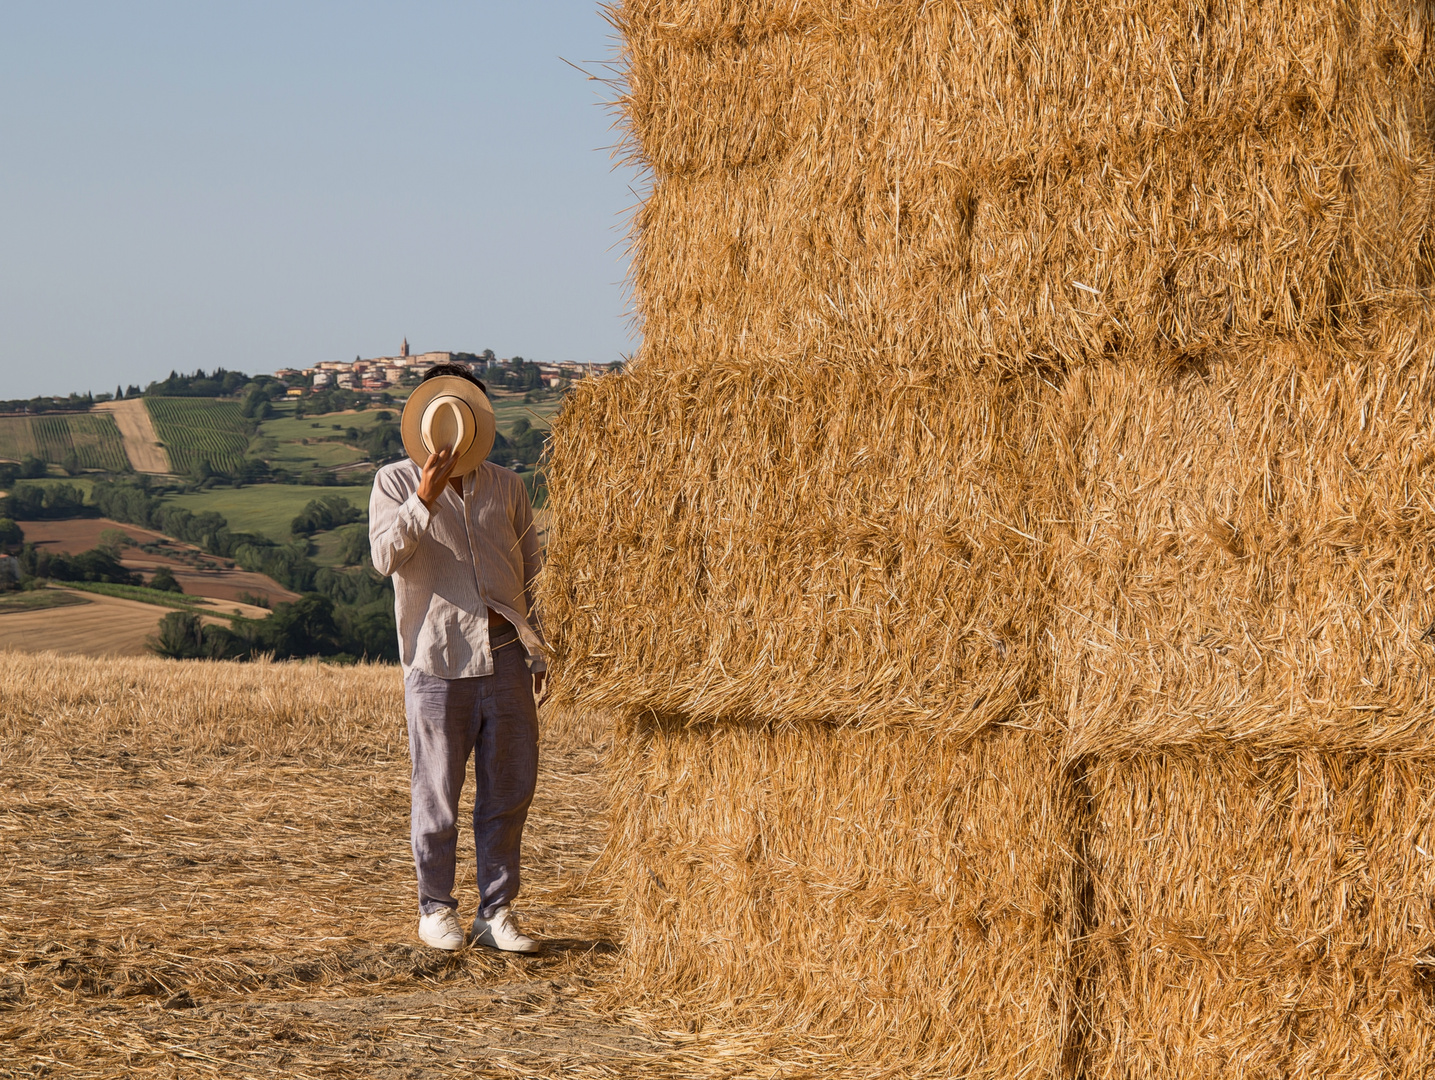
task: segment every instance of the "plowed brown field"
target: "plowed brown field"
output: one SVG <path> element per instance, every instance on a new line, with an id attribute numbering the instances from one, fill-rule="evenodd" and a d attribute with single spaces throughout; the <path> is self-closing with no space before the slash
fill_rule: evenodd
<path id="1" fill-rule="evenodd" d="M 171 555 L 156 554 L 126 547 L 120 554 L 124 567 L 144 573 L 147 580 L 159 566 L 168 566 L 186 594 L 235 602 L 244 594 L 267 597 L 271 604 L 295 600 L 299 595 L 284 588 L 266 576 L 238 569 L 231 561 L 206 555 L 196 548 L 177 542 L 151 530 L 100 518 L 53 521 L 24 521 L 20 523 L 26 540 L 51 551 L 73 554 L 92 549 L 99 543 L 100 534 L 107 529 L 119 529 L 138 544 L 162 543 L 175 553 Z M 215 567 L 209 570 L 195 566 L 194 562 L 201 558 Z"/>

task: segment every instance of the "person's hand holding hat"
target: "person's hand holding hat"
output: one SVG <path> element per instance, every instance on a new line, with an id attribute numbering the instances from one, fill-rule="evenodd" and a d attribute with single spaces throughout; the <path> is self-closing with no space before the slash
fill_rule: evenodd
<path id="1" fill-rule="evenodd" d="M 444 447 L 429 456 L 422 468 L 421 477 L 417 493 L 421 501 L 431 510 L 440 496 L 458 461 L 458 456 L 451 447 Z"/>
<path id="2" fill-rule="evenodd" d="M 496 431 L 495 417 L 486 395 L 477 381 L 446 374 L 425 380 L 408 398 L 401 420 L 401 433 L 406 452 L 422 471 L 418 493 L 420 499 L 431 509 L 442 493 L 444 485 L 453 476 L 461 476 L 479 467 L 492 448 Z"/>

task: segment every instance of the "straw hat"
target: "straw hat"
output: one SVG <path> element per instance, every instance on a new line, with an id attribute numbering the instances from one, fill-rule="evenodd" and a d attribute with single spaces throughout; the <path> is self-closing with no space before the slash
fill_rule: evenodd
<path id="1" fill-rule="evenodd" d="M 474 470 L 486 459 L 494 443 L 496 428 L 494 413 L 485 393 L 480 387 L 460 376 L 442 375 L 423 382 L 409 396 L 401 417 L 401 434 L 404 447 L 410 458 L 422 468 L 431 454 L 446 446 L 456 449 L 458 458 L 452 475 L 461 475 Z"/>

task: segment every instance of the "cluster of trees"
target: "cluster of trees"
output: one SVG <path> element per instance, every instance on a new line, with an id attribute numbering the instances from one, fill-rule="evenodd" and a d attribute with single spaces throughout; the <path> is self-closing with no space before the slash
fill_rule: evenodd
<path id="1" fill-rule="evenodd" d="M 363 434 L 352 428 L 348 431 L 353 437 L 353 443 L 363 450 L 368 460 L 378 466 L 402 458 L 405 454 L 400 427 L 392 412 L 382 410 L 376 414 L 376 420 Z"/>
<path id="2" fill-rule="evenodd" d="M 154 529 L 220 557 L 233 559 L 241 568 L 268 576 L 289 590 L 325 601 L 337 632 L 336 647 L 326 635 L 315 637 L 301 649 L 299 630 L 287 630 L 280 650 L 268 639 L 255 639 L 257 651 L 286 656 L 311 655 L 398 660 L 392 584 L 367 565 L 344 570 L 315 564 L 310 558 L 307 538 L 283 545 L 264 536 L 231 529 L 223 516 L 210 510 L 198 513 L 167 505 L 149 490 L 144 477 L 132 482 L 96 482 L 92 496 L 95 509 L 105 517 Z M 289 610 L 282 603 L 274 608 L 274 616 Z M 307 509 L 324 500 L 314 500 Z"/>
<path id="3" fill-rule="evenodd" d="M 39 549 L 34 544 L 23 544 L 18 558 L 22 579 L 40 578 L 63 581 L 103 582 L 126 585 L 143 585 L 142 576 L 123 567 L 114 553 L 107 548 L 97 548 L 73 555 Z"/>
<path id="4" fill-rule="evenodd" d="M 510 436 L 506 437 L 500 433 L 496 433 L 493 450 L 489 453 L 489 459 L 505 466 L 515 461 L 531 466 L 536 464 L 541 460 L 546 444 L 546 438 L 543 431 L 534 427 L 526 417 L 520 417 L 514 424 Z"/>
<path id="5" fill-rule="evenodd" d="M 538 364 L 527 361 L 519 355 L 504 362 L 487 366 L 485 374 L 489 381 L 506 390 L 517 392 L 529 392 L 541 389 L 544 385 Z"/>
<path id="6" fill-rule="evenodd" d="M 240 407 L 241 415 L 256 422 L 271 418 L 275 413 L 272 403 L 275 399 L 283 397 L 287 389 L 281 381 L 265 376 L 260 376 L 245 385 L 242 392 Z"/>
<path id="7" fill-rule="evenodd" d="M 397 660 L 392 621 L 371 616 L 348 616 L 327 597 L 310 594 L 294 602 L 277 604 L 269 617 L 260 620 L 235 618 L 229 627 L 203 625 L 197 614 L 179 610 L 165 615 L 149 647 L 160 655 L 177 659 L 211 658 L 243 661 L 265 655 L 281 660 L 317 656 L 341 662 L 381 658 Z"/>
<path id="8" fill-rule="evenodd" d="M 0 462 L 0 488 L 9 489 L 20 479 L 42 478 L 47 475 L 47 466 L 45 461 L 32 455 L 26 455 L 20 463 Z"/>
<path id="9" fill-rule="evenodd" d="M 0 517 L 25 520 L 62 519 L 99 516 L 99 510 L 86 504 L 83 490 L 76 485 L 60 482 L 16 484 L 6 497 L 0 500 Z"/>
<path id="10" fill-rule="evenodd" d="M 97 397 L 89 392 L 82 394 L 72 392 L 67 396 L 37 396 L 30 399 L 18 399 L 0 400 L 0 413 L 20 413 L 37 414 L 51 412 L 72 412 L 89 410 L 97 400 L 109 400 L 109 394 L 102 394 Z"/>
<path id="11" fill-rule="evenodd" d="M 376 403 L 383 405 L 391 404 L 393 399 L 386 391 L 373 395 L 338 387 L 327 387 L 298 399 L 294 407 L 294 418 L 301 418 L 351 410 L 364 411 Z"/>
<path id="12" fill-rule="evenodd" d="M 228 371 L 221 367 L 208 374 L 202 369 L 197 369 L 191 374 L 182 374 L 172 371 L 166 379 L 152 382 L 146 386 L 143 392 L 144 396 L 190 397 L 214 397 L 234 395 L 253 380 L 242 372 Z"/>
<path id="13" fill-rule="evenodd" d="M 327 495 L 308 502 L 302 512 L 294 518 L 291 524 L 291 532 L 297 536 L 310 536 L 317 532 L 330 530 L 359 520 L 362 513 L 341 495 Z"/>
<path id="14" fill-rule="evenodd" d="M 0 516 L 0 551 L 17 549 L 24 541 L 23 531 L 16 521 L 8 517 Z"/>

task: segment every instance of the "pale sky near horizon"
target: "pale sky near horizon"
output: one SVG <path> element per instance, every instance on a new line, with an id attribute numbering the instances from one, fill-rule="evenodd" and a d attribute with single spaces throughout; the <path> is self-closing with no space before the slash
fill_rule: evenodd
<path id="1" fill-rule="evenodd" d="M 396 352 L 405 335 L 413 350 L 483 350 L 547 361 L 612 361 L 638 345 L 628 311 L 626 226 L 643 178 L 613 163 L 612 90 L 565 64 L 566 59 L 601 74 L 617 43 L 595 0 L 508 2 L 257 0 L 240 5 L 173 0 L 0 0 L 0 399 L 113 388 L 199 367 L 259 371 Z"/>

